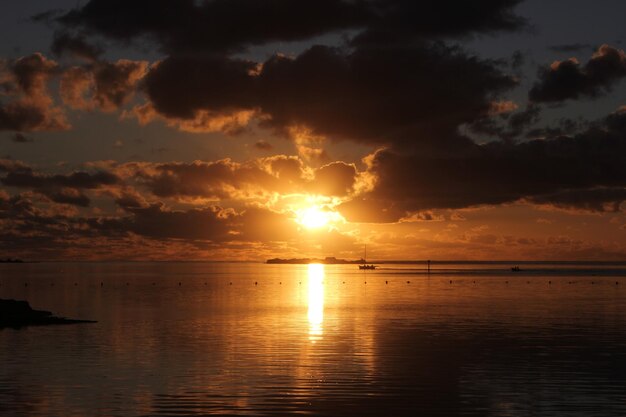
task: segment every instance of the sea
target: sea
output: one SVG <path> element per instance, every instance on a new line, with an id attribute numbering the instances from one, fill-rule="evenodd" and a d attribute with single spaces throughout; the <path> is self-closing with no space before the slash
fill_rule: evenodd
<path id="1" fill-rule="evenodd" d="M 0 329 L 0 416 L 79 416 L 436 416 L 626 416 L 626 263 L 433 262 L 429 273 L 425 264 L 381 264 L 377 270 L 361 271 L 354 265 L 272 265 L 257 263 L 159 262 L 96 263 L 0 263 L 0 298 L 27 300 L 33 308 L 70 318 L 94 320 L 98 323 Z"/>

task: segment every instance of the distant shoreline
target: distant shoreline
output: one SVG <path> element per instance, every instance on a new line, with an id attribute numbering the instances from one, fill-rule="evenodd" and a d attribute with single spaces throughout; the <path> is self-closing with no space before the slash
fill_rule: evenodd
<path id="1" fill-rule="evenodd" d="M 431 265 L 626 265 L 626 261 L 598 261 L 576 260 L 543 261 L 525 260 L 430 260 Z M 309 264 L 313 263 L 328 264 L 362 264 L 366 261 L 362 259 L 356 260 L 348 260 L 329 257 L 325 258 L 293 258 L 289 259 L 273 258 L 265 261 L 266 264 Z M 430 261 L 426 260 L 368 260 L 367 264 L 389 264 L 412 265 L 425 265 Z"/>
<path id="2" fill-rule="evenodd" d="M 275 258 L 266 260 L 265 264 L 362 264 L 366 261 L 362 259 L 356 260 L 350 260 L 340 259 L 332 257 L 327 257 L 323 259 L 311 258 L 297 258 L 287 259 Z"/>
<path id="3" fill-rule="evenodd" d="M 0 259 L 0 263 L 26 263 L 26 262 L 20 259 L 7 258 L 5 259 Z"/>

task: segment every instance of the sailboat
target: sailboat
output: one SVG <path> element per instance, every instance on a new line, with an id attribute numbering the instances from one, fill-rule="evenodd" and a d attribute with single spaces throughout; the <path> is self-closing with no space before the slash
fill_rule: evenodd
<path id="1" fill-rule="evenodd" d="M 360 265 L 359 264 L 359 269 L 362 270 L 372 270 L 376 269 L 376 266 L 372 264 L 367 264 L 366 259 L 366 245 L 364 245 L 364 255 L 363 260 L 364 264 Z"/>

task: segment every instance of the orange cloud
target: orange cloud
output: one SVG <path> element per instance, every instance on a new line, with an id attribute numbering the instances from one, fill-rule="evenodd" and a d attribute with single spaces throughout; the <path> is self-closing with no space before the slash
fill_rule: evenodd
<path id="1" fill-rule="evenodd" d="M 67 130 L 70 126 L 62 109 L 56 106 L 48 91 L 47 84 L 50 79 L 58 71 L 58 65 L 55 61 L 47 59 L 40 52 L 8 62 L 4 61 L 0 67 L 0 75 L 6 96 L 13 99 L 5 104 L 0 104 L 0 130 L 29 131 L 44 131 Z"/>

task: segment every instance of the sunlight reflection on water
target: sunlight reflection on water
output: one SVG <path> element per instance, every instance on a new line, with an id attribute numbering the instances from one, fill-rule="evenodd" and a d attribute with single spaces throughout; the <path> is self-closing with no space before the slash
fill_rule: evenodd
<path id="1" fill-rule="evenodd" d="M 429 275 L 400 266 L 360 272 L 355 266 L 173 263 L 0 265 L 0 298 L 28 299 L 34 308 L 50 310 L 64 316 L 99 320 L 96 325 L 0 329 L 0 417 L 89 416 L 293 415 L 330 416 L 497 416 L 526 415 L 586 417 L 590 415 L 625 416 L 623 396 L 626 381 L 626 288 L 623 270 L 561 272 L 549 275 L 543 270 L 514 276 L 502 266 L 469 273 L 475 266 L 464 267 L 460 274 L 442 270 Z"/>
<path id="2" fill-rule="evenodd" d="M 309 332 L 309 339 L 314 343 L 317 341 L 322 339 L 323 333 L 324 305 L 324 265 L 320 264 L 310 264 L 308 267 L 308 310 Z"/>

